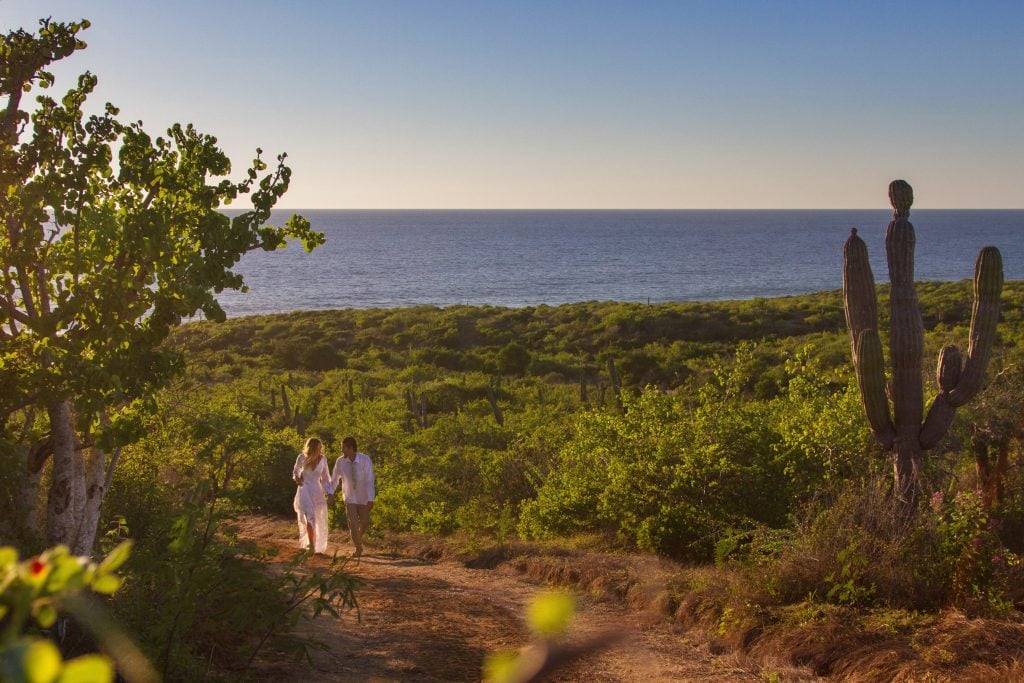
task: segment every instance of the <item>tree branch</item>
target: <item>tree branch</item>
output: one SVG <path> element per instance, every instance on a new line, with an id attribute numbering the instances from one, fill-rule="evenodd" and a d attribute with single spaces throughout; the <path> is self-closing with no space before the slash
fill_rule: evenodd
<path id="1" fill-rule="evenodd" d="M 27 324 L 33 320 L 39 319 L 38 312 L 35 306 L 32 295 L 29 277 L 24 268 L 19 265 L 16 269 L 18 274 L 18 285 L 28 318 Z"/>
<path id="2" fill-rule="evenodd" d="M 0 308 L 14 321 L 27 325 L 32 322 L 32 318 L 27 315 L 16 307 L 10 297 L 0 298 Z M 11 330 L 16 334 L 16 330 Z"/>
<path id="3" fill-rule="evenodd" d="M 36 473 L 40 471 L 45 464 L 46 460 L 53 454 L 53 442 L 52 435 L 48 435 L 43 439 L 33 444 L 30 448 L 28 456 L 28 465 L 30 473 Z"/>
<path id="4" fill-rule="evenodd" d="M 24 82 L 12 84 L 10 94 L 9 94 L 7 107 L 4 114 L 1 132 L 5 143 L 14 146 L 18 141 L 17 117 L 23 92 Z"/>

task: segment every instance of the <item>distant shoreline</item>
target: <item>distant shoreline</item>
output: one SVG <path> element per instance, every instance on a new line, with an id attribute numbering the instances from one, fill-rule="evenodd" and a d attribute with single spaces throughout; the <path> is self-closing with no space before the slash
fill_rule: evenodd
<path id="1" fill-rule="evenodd" d="M 842 306 L 842 288 L 814 292 L 726 299 L 642 301 L 588 300 L 550 304 L 527 304 L 520 306 L 506 306 L 491 304 L 475 304 L 457 303 L 441 305 L 424 303 L 395 306 L 310 308 L 252 313 L 241 315 L 228 315 L 227 320 L 240 321 L 253 318 L 315 315 L 319 314 L 386 313 L 395 314 L 407 311 L 425 311 L 448 312 L 456 310 L 474 311 L 491 310 L 511 312 L 542 309 L 609 308 L 621 306 L 680 308 L 712 308 L 748 304 L 760 301 L 773 304 L 783 304 L 790 300 L 817 300 L 835 298 L 837 308 Z M 934 289 L 961 284 L 966 297 L 970 298 L 972 279 L 965 278 L 960 280 L 916 280 L 919 289 Z M 1006 279 L 1004 285 L 1004 292 L 1024 286 L 1024 279 Z M 884 299 L 888 289 L 888 282 L 878 283 L 880 297 Z M 185 321 L 189 323 L 206 321 L 200 315 Z"/>
<path id="2" fill-rule="evenodd" d="M 886 282 L 885 230 L 892 212 L 877 210 L 614 210 L 441 210 L 309 211 L 307 216 L 313 228 L 325 234 L 326 243 L 309 254 L 296 244 L 275 252 L 250 252 L 235 266 L 251 293 L 224 292 L 218 299 L 231 316 L 281 311 L 350 308 L 399 308 L 414 305 L 489 305 L 514 308 L 588 301 L 655 302 L 723 301 L 798 295 L 835 289 L 842 285 L 842 247 L 854 226 L 867 244 L 876 282 Z M 1024 210 L 915 210 L 911 217 L 917 229 L 916 276 L 919 280 L 956 281 L 972 276 L 978 251 L 994 244 L 1002 251 L 1006 278 L 1024 278 Z"/>

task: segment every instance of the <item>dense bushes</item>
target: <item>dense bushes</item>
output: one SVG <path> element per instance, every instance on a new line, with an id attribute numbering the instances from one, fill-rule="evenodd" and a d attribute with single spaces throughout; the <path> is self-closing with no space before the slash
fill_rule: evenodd
<path id="1" fill-rule="evenodd" d="M 304 435 L 323 437 L 333 460 L 342 436 L 353 434 L 378 465 L 377 528 L 440 533 L 455 531 L 507 533 L 514 526 L 524 536 L 549 537 L 580 532 L 603 532 L 630 546 L 689 559 L 707 560 L 733 542 L 738 553 L 754 538 L 772 538 L 778 552 L 797 512 L 812 500 L 839 509 L 848 504 L 834 496 L 889 466 L 867 430 L 849 365 L 849 348 L 838 293 L 742 302 L 656 305 L 597 303 L 509 310 L 465 307 L 300 313 L 188 326 L 179 335 L 192 368 L 187 385 L 247 414 L 261 433 L 237 479 L 236 504 L 289 513 L 288 466 Z M 1009 436 L 1014 392 L 1008 385 L 1000 400 L 962 413 L 953 437 L 929 459 L 926 477 L 935 490 L 973 490 L 972 468 L 961 447 L 975 437 L 967 424 L 986 424 Z M 897 579 L 874 580 L 875 588 L 857 583 L 858 557 L 879 553 L 872 536 L 846 536 L 805 522 L 799 532 L 832 554 L 832 568 L 812 578 L 822 586 L 834 574 L 834 599 L 848 587 L 852 599 L 896 595 Z M 941 346 L 966 320 L 964 283 L 922 285 L 929 348 Z M 1006 314 L 994 369 L 1012 367 L 1017 361 L 1024 287 L 1011 282 L 1004 293 Z M 277 349 L 320 348 L 332 346 L 338 360 L 332 369 L 315 369 L 291 351 L 287 361 Z M 1003 534 L 1022 517 L 1017 489 L 1008 487 L 999 513 Z M 931 577 L 925 590 L 948 596 L 954 583 Z M 1016 387 L 1021 383 L 1008 371 L 999 379 Z"/>
<path id="2" fill-rule="evenodd" d="M 727 527 L 783 526 L 795 503 L 813 493 L 826 479 L 865 470 L 864 447 L 867 435 L 859 421 L 848 419 L 845 412 L 856 407 L 846 386 L 837 393 L 799 361 L 791 364 L 790 394 L 767 402 L 748 400 L 744 390 L 748 380 L 745 370 L 756 349 L 748 344 L 730 362 L 719 362 L 695 399 L 649 389 L 625 400 L 624 412 L 592 411 L 579 415 L 574 435 L 560 453 L 553 471 L 537 492 L 537 497 L 524 505 L 520 529 L 527 536 L 547 537 L 585 530 L 605 529 L 619 532 L 638 547 L 679 557 L 708 560 L 716 541 Z"/>

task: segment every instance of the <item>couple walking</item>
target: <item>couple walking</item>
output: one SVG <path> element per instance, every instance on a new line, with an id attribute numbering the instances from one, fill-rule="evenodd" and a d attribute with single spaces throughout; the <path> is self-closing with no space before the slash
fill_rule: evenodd
<path id="1" fill-rule="evenodd" d="M 333 497 L 340 485 L 354 549 L 354 556 L 359 557 L 363 550 L 362 539 L 370 524 L 370 516 L 375 496 L 375 484 L 372 462 L 366 454 L 358 452 L 355 439 L 347 436 L 342 443 L 342 456 L 335 462 L 333 471 L 329 473 L 323 444 L 318 438 L 309 438 L 297 458 L 293 470 L 293 478 L 298 486 L 294 501 L 294 508 L 298 517 L 300 548 L 313 548 L 315 553 L 326 553 L 328 535 L 327 511 L 328 507 L 328 496 Z"/>

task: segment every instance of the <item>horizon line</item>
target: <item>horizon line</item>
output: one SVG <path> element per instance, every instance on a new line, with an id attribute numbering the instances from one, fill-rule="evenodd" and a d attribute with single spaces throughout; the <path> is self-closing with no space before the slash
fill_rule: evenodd
<path id="1" fill-rule="evenodd" d="M 470 211 L 607 211 L 723 211 L 883 211 L 888 212 L 892 211 L 892 207 L 777 207 L 757 208 L 697 207 L 664 207 L 660 208 L 642 207 L 620 207 L 616 208 L 600 207 L 587 208 L 583 207 L 274 207 L 274 210 L 289 211 Z M 1024 206 L 1019 207 L 914 207 L 911 211 L 1023 211 Z M 240 207 L 225 206 L 220 208 L 232 210 Z"/>

